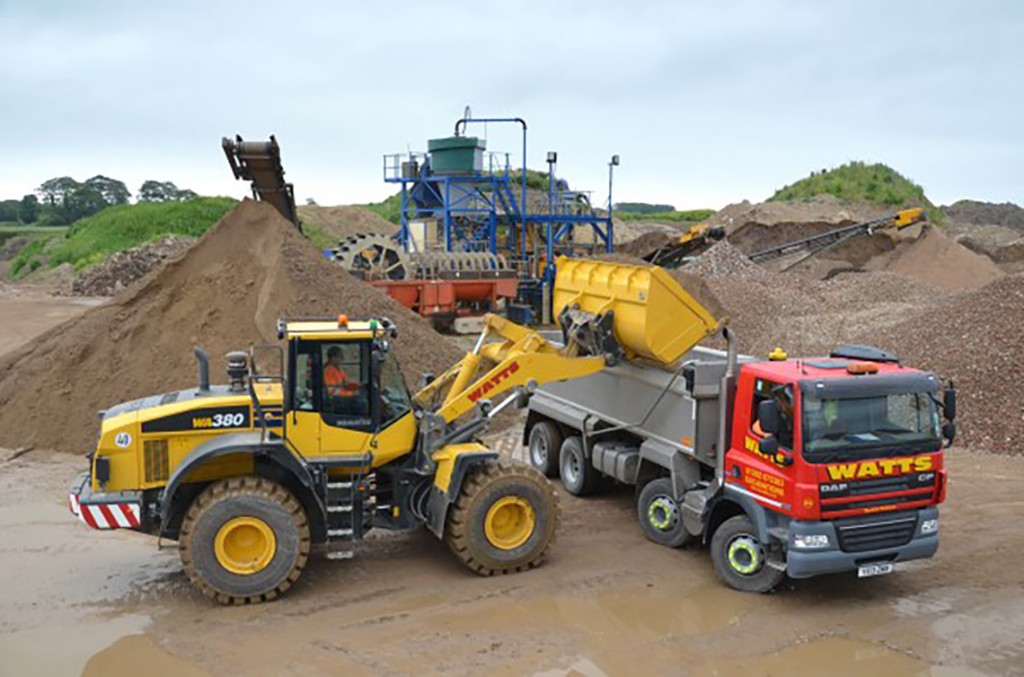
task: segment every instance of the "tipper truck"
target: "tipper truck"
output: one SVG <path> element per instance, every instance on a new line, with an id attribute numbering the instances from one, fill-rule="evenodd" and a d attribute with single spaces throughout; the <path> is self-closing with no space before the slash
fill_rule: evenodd
<path id="1" fill-rule="evenodd" d="M 828 357 L 791 359 L 778 348 L 765 361 L 737 354 L 737 337 L 691 295 L 679 299 L 672 317 L 648 318 L 647 327 L 657 324 L 678 339 L 647 344 L 643 337 L 609 340 L 642 325 L 617 322 L 662 294 L 677 293 L 679 288 L 664 270 L 567 259 L 559 262 L 554 301 L 565 343 L 605 357 L 609 367 L 577 380 L 542 385 L 531 397 L 523 439 L 532 465 L 549 477 L 559 477 L 568 493 L 582 497 L 615 482 L 635 485 L 639 524 L 650 541 L 673 548 L 697 541 L 709 544 L 715 572 L 724 583 L 741 591 L 768 592 L 787 575 L 796 578 L 854 570 L 862 577 L 888 573 L 902 562 L 932 556 L 938 548 L 939 505 L 945 498 L 947 473 L 943 465 L 943 449 L 955 436 L 956 392 L 951 384 L 944 389 L 935 375 L 901 365 L 895 355 L 867 345 L 838 346 Z M 722 351 L 696 346 L 703 338 L 721 331 L 729 349 Z M 598 340 L 589 328 L 609 328 Z"/>

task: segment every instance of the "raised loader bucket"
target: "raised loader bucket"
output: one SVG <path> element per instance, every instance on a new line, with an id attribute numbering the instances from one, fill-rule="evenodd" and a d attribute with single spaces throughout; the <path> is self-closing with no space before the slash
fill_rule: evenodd
<path id="1" fill-rule="evenodd" d="M 605 354 L 609 361 L 638 356 L 669 365 L 720 327 L 720 320 L 664 270 L 657 267 L 561 257 L 556 262 L 557 273 L 553 293 L 553 310 L 566 336 L 566 345 L 575 343 L 591 354 Z"/>

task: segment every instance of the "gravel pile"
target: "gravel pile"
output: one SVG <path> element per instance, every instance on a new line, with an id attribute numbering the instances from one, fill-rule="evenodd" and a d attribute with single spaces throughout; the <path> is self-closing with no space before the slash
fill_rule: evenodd
<path id="1" fill-rule="evenodd" d="M 71 294 L 78 296 L 114 296 L 155 269 L 163 266 L 168 261 L 177 257 L 191 246 L 195 239 L 183 236 L 169 236 L 113 254 L 99 264 L 84 271 L 76 277 L 71 286 Z"/>
<path id="2" fill-rule="evenodd" d="M 865 332 L 858 338 L 896 352 L 906 365 L 930 370 L 944 378 L 953 380 L 959 390 L 958 441 L 971 447 L 1009 454 L 1021 454 L 1024 437 L 1024 399 L 1021 388 L 1024 366 L 1024 274 L 1002 277 L 978 291 L 959 295 L 931 312 L 920 312 L 894 325 Z"/>
<path id="3" fill-rule="evenodd" d="M 722 240 L 714 245 L 706 251 L 695 261 L 687 265 L 684 269 L 688 274 L 704 277 L 718 277 L 728 275 L 749 278 L 763 279 L 769 276 L 765 270 L 753 262 L 738 249 L 727 241 Z"/>
<path id="4" fill-rule="evenodd" d="M 968 200 L 962 200 L 941 209 L 952 220 L 960 223 L 1001 225 L 1019 230 L 1024 230 L 1024 208 L 1012 203 L 991 203 Z"/>

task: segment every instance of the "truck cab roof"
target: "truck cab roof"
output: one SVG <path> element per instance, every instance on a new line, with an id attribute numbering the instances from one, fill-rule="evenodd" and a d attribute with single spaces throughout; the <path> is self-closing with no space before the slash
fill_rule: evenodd
<path id="1" fill-rule="evenodd" d="M 824 387 L 826 392 L 862 392 L 866 394 L 873 391 L 937 391 L 940 385 L 937 376 L 928 372 L 902 366 L 897 363 L 830 357 L 812 357 L 781 360 L 768 360 L 744 364 L 744 368 L 752 370 L 757 376 L 781 383 L 798 383 L 806 394 L 821 392 Z"/>

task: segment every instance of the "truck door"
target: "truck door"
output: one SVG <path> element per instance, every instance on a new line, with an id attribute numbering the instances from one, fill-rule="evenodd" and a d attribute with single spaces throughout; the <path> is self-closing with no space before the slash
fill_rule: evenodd
<path id="1" fill-rule="evenodd" d="M 732 475 L 731 480 L 769 504 L 790 505 L 794 483 L 792 459 L 794 444 L 795 426 L 794 413 L 795 409 L 794 390 L 792 384 L 786 384 L 759 377 L 754 377 L 749 399 L 737 400 L 737 406 L 748 406 L 749 410 L 743 418 L 749 422 L 737 451 L 732 457 L 727 471 Z M 779 414 L 779 428 L 776 438 L 779 444 L 779 453 L 774 455 L 765 454 L 760 449 L 760 441 L 767 436 L 757 417 L 760 403 L 769 399 L 776 401 Z"/>

